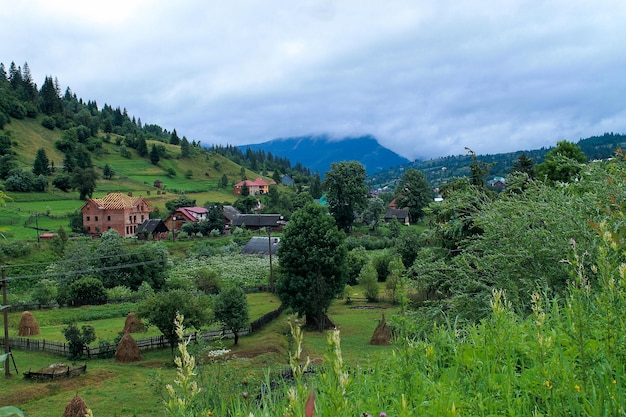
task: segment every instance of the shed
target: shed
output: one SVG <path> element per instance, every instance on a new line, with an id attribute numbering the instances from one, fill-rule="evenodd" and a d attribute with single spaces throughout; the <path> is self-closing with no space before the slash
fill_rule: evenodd
<path id="1" fill-rule="evenodd" d="M 384 218 L 385 222 L 390 222 L 394 217 L 401 223 L 405 225 L 410 225 L 409 216 L 409 208 L 399 209 L 391 208 L 387 210 Z"/>
<path id="2" fill-rule="evenodd" d="M 281 230 L 286 223 L 282 215 L 278 214 L 239 214 L 233 222 L 233 226 L 238 227 L 244 227 L 250 230 L 258 230 L 262 228 L 272 228 L 272 230 Z"/>
<path id="3" fill-rule="evenodd" d="M 280 238 L 276 237 L 265 237 L 252 237 L 248 243 L 243 248 L 240 253 L 245 254 L 270 255 L 270 246 L 271 248 L 271 253 L 275 254 L 278 248 L 280 242 Z"/>
<path id="4" fill-rule="evenodd" d="M 169 232 L 169 230 L 165 224 L 161 219 L 149 219 L 140 224 L 139 224 L 136 231 L 136 235 L 141 239 L 147 239 L 147 235 L 152 235 L 153 240 L 158 240 L 160 234 Z"/>

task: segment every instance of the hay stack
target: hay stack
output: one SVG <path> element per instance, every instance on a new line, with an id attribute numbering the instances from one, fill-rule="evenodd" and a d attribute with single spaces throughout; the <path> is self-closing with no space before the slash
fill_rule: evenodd
<path id="1" fill-rule="evenodd" d="M 85 417 L 88 412 L 88 408 L 84 400 L 77 395 L 66 405 L 63 417 Z"/>
<path id="2" fill-rule="evenodd" d="M 389 345 L 391 338 L 391 330 L 386 321 L 385 317 L 383 312 L 381 321 L 376 328 L 372 337 L 370 340 L 370 345 Z"/>
<path id="3" fill-rule="evenodd" d="M 138 316 L 134 312 L 130 312 L 127 316 L 124 327 L 123 333 L 132 333 L 145 332 L 146 328 L 144 324 Z"/>
<path id="4" fill-rule="evenodd" d="M 117 362 L 126 363 L 138 361 L 143 360 L 138 347 L 135 341 L 129 333 L 125 333 L 121 340 L 119 342 L 116 349 L 115 356 Z"/>
<path id="5" fill-rule="evenodd" d="M 40 334 L 40 330 L 38 325 L 32 313 L 28 311 L 24 311 L 21 316 L 19 327 L 18 336 L 29 336 L 36 335 Z"/>

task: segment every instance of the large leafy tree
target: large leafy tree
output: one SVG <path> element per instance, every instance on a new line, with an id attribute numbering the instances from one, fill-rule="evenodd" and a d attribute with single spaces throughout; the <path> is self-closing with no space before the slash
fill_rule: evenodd
<path id="1" fill-rule="evenodd" d="M 587 158 L 581 148 L 575 144 L 564 140 L 558 142 L 556 147 L 548 151 L 543 162 L 537 166 L 536 172 L 538 178 L 544 178 L 550 181 L 557 182 L 569 182 L 577 178 L 582 169 L 582 165 L 586 162 Z"/>
<path id="2" fill-rule="evenodd" d="M 93 167 L 83 169 L 81 168 L 76 168 L 72 175 L 71 183 L 73 188 L 77 189 L 79 192 L 79 199 L 84 200 L 91 197 L 96 187 L 96 182 L 98 178 L 98 174 Z"/>
<path id="3" fill-rule="evenodd" d="M 147 322 L 147 324 L 156 326 L 169 341 L 172 353 L 179 340 L 177 336 L 174 321 L 178 313 L 184 316 L 186 325 L 198 329 L 203 325 L 207 324 L 208 316 L 208 306 L 206 297 L 202 296 L 198 297 L 194 296 L 183 290 L 170 290 L 170 291 L 158 293 L 146 299 L 139 304 L 138 309 L 138 315 Z"/>
<path id="4" fill-rule="evenodd" d="M 345 234 L 338 230 L 333 220 L 322 206 L 310 203 L 294 213 L 285 229 L 278 251 L 280 274 L 276 289 L 282 303 L 300 315 L 305 316 L 308 325 L 323 329 L 327 310 L 331 303 L 344 289 L 347 277 Z"/>
<path id="5" fill-rule="evenodd" d="M 414 169 L 408 169 L 399 182 L 395 190 L 396 202 L 398 207 L 407 207 L 409 210 L 409 216 L 412 223 L 418 221 L 424 214 L 424 210 L 433 200 L 434 194 L 425 176 L 421 171 Z"/>
<path id="6" fill-rule="evenodd" d="M 250 323 L 249 320 L 248 303 L 244 291 L 239 287 L 229 287 L 222 291 L 216 298 L 213 306 L 215 319 L 221 322 L 225 328 L 231 330 L 234 335 L 234 345 L 238 345 L 239 332 L 249 327 Z"/>
<path id="7" fill-rule="evenodd" d="M 375 231 L 380 219 L 384 216 L 386 209 L 385 204 L 383 200 L 377 197 L 368 199 L 368 204 L 362 216 L 364 221 Z"/>
<path id="8" fill-rule="evenodd" d="M 355 212 L 361 212 L 367 205 L 367 197 L 368 189 L 365 182 L 366 178 L 366 171 L 364 166 L 360 163 L 356 161 L 344 161 L 331 164 L 331 170 L 326 173 L 324 184 L 327 191 L 327 201 L 332 215 L 335 219 L 338 228 L 347 232 L 351 230 L 352 225 L 356 217 Z"/>
<path id="9" fill-rule="evenodd" d="M 165 203 L 166 209 L 171 212 L 172 212 L 181 207 L 192 207 L 196 206 L 196 200 L 192 199 L 185 195 L 182 195 L 174 200 L 170 200 Z"/>

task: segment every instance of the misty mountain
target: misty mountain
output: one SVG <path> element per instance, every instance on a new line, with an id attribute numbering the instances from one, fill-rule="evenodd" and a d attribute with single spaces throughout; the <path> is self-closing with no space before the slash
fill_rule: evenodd
<path id="1" fill-rule="evenodd" d="M 343 161 L 357 161 L 364 165 L 369 175 L 397 166 L 406 164 L 410 162 L 407 158 L 401 156 L 385 147 L 381 146 L 373 136 L 351 137 L 338 140 L 332 140 L 326 136 L 302 136 L 304 137 L 282 138 L 276 139 L 262 143 L 238 146 L 244 151 L 248 148 L 255 151 L 263 150 L 266 154 L 270 152 L 275 156 L 288 158 L 294 165 L 299 163 L 314 172 L 318 171 L 322 177 L 330 169 L 331 163 Z"/>

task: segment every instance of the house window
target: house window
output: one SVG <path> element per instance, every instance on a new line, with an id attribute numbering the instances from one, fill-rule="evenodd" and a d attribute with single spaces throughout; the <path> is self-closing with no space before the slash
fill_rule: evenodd
<path id="1" fill-rule="evenodd" d="M 133 216 L 133 222 L 136 223 L 137 217 L 135 216 L 137 215 Z"/>
<path id="2" fill-rule="evenodd" d="M 86 219 L 87 222 L 91 221 L 90 220 L 90 216 L 87 216 Z"/>
<path id="3" fill-rule="evenodd" d="M 132 215 L 129 215 L 129 222 L 132 222 Z"/>
<path id="4" fill-rule="evenodd" d="M 142 223 L 144 220 L 144 216 L 142 213 L 141 218 Z"/>
<path id="5" fill-rule="evenodd" d="M 107 221 L 111 222 L 109 221 L 111 221 L 111 216 L 107 216 Z"/>
<path id="6" fill-rule="evenodd" d="M 98 216 L 94 216 L 94 219 L 97 223 L 98 219 Z"/>

